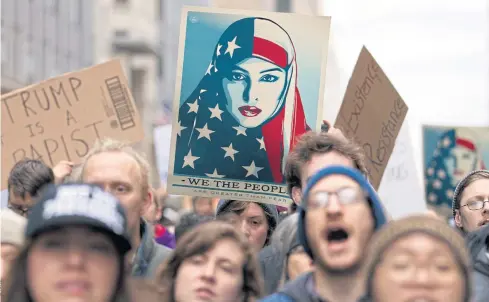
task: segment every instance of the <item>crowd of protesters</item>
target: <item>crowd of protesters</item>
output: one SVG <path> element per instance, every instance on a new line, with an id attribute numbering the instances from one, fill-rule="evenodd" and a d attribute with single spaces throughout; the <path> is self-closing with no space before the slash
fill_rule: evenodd
<path id="1" fill-rule="evenodd" d="M 453 194 L 454 228 L 433 212 L 421 213 L 396 220 L 391 219 L 377 193 L 370 184 L 362 150 L 334 127 L 319 133 L 311 131 L 302 135 L 288 156 L 284 174 L 293 205 L 285 211 L 273 205 L 253 201 L 223 200 L 216 202 L 207 197 L 191 196 L 191 211 L 183 213 L 171 205 L 170 198 L 163 188 L 151 188 L 151 168 L 143 155 L 125 143 L 109 139 L 99 140 L 78 166 L 64 160 L 51 169 L 39 160 L 25 159 L 15 164 L 8 178 L 8 208 L 1 210 L 1 295 L 5 302 L 40 302 L 73 301 L 99 302 L 120 301 L 172 301 L 179 302 L 208 301 L 223 302 L 240 301 L 415 302 L 470 302 L 489 301 L 489 229 L 485 226 L 489 221 L 489 171 L 474 171 L 461 181 Z"/>

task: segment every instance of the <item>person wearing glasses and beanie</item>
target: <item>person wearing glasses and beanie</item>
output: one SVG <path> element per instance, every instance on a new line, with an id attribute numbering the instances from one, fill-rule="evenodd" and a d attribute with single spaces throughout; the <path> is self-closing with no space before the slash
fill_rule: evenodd
<path id="1" fill-rule="evenodd" d="M 462 232 L 467 233 L 475 231 L 489 222 L 489 170 L 477 170 L 470 173 L 461 180 L 454 191 L 452 207 L 454 220 L 456 225 Z"/>
<path id="2" fill-rule="evenodd" d="M 365 176 L 356 169 L 344 166 L 329 166 L 318 171 L 310 177 L 304 190 L 302 202 L 300 208 L 298 226 L 298 238 L 304 250 L 314 262 L 314 268 L 311 273 L 307 273 L 287 283 L 276 293 L 262 300 L 267 302 L 318 301 L 338 302 L 347 301 L 355 301 L 364 295 L 364 278 L 363 274 L 365 251 L 373 233 L 384 225 L 387 219 L 380 201 L 374 189 L 368 182 Z"/>
<path id="3" fill-rule="evenodd" d="M 4 301 L 11 302 L 42 302 L 65 301 L 96 302 L 129 301 L 134 300 L 125 279 L 125 256 L 131 248 L 127 230 L 127 220 L 125 212 L 117 199 L 97 186 L 84 184 L 66 184 L 58 186 L 51 185 L 40 192 L 40 198 L 31 211 L 25 231 L 26 243 L 13 266 L 6 281 Z"/>

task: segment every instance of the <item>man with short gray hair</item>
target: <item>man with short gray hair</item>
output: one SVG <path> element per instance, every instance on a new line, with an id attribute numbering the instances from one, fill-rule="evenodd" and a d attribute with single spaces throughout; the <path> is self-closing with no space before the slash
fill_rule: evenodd
<path id="1" fill-rule="evenodd" d="M 98 185 L 118 198 L 125 209 L 127 217 L 128 228 L 133 248 L 129 255 L 133 276 L 152 277 L 160 263 L 170 254 L 171 250 L 155 242 L 153 227 L 147 223 L 141 218 L 151 205 L 153 198 L 153 193 L 150 188 L 149 171 L 149 165 L 144 156 L 139 153 L 126 143 L 110 139 L 104 139 L 97 142 L 84 158 L 79 168 L 78 180 L 84 182 Z"/>

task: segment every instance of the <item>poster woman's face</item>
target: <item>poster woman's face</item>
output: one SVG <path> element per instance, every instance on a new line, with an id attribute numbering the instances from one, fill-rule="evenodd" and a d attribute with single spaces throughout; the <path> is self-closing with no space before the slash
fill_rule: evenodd
<path id="1" fill-rule="evenodd" d="M 452 176 L 452 180 L 455 185 L 461 180 L 470 172 L 476 168 L 477 158 L 477 154 L 473 151 L 467 149 L 467 148 L 456 146 L 451 151 L 450 156 L 445 159 L 445 164 L 447 168 L 447 172 Z"/>
<path id="2" fill-rule="evenodd" d="M 240 125 L 246 128 L 252 128 L 260 126 L 271 117 L 279 103 L 284 91 L 287 74 L 285 70 L 270 62 L 257 58 L 249 58 L 242 61 L 233 68 L 228 76 L 222 79 L 223 90 L 227 99 L 227 109 Z"/>

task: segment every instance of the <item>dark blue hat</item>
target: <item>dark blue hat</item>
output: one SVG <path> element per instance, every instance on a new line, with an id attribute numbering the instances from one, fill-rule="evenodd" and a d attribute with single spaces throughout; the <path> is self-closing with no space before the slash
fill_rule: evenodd
<path id="1" fill-rule="evenodd" d="M 343 166 L 331 166 L 320 170 L 310 178 L 304 191 L 302 199 L 306 200 L 312 187 L 319 181 L 325 177 L 337 174 L 344 175 L 356 181 L 367 194 L 368 201 L 371 208 L 375 223 L 375 230 L 377 230 L 386 223 L 386 217 L 380 200 L 377 194 L 365 177 L 365 176 L 356 169 Z M 299 239 L 304 249 L 312 259 L 313 255 L 308 242 L 306 234 L 305 215 L 307 210 L 302 206 L 300 207 L 299 218 L 298 233 Z"/>
<path id="2" fill-rule="evenodd" d="M 125 212 L 118 199 L 109 193 L 102 190 L 99 186 L 86 184 L 64 184 L 59 186 L 53 185 L 48 185 L 45 189 L 41 191 L 39 200 L 32 209 L 29 216 L 25 232 L 26 238 L 33 238 L 49 230 L 71 226 L 85 226 L 95 228 L 107 234 L 112 239 L 117 250 L 123 255 L 131 249 L 127 227 L 127 220 Z"/>

